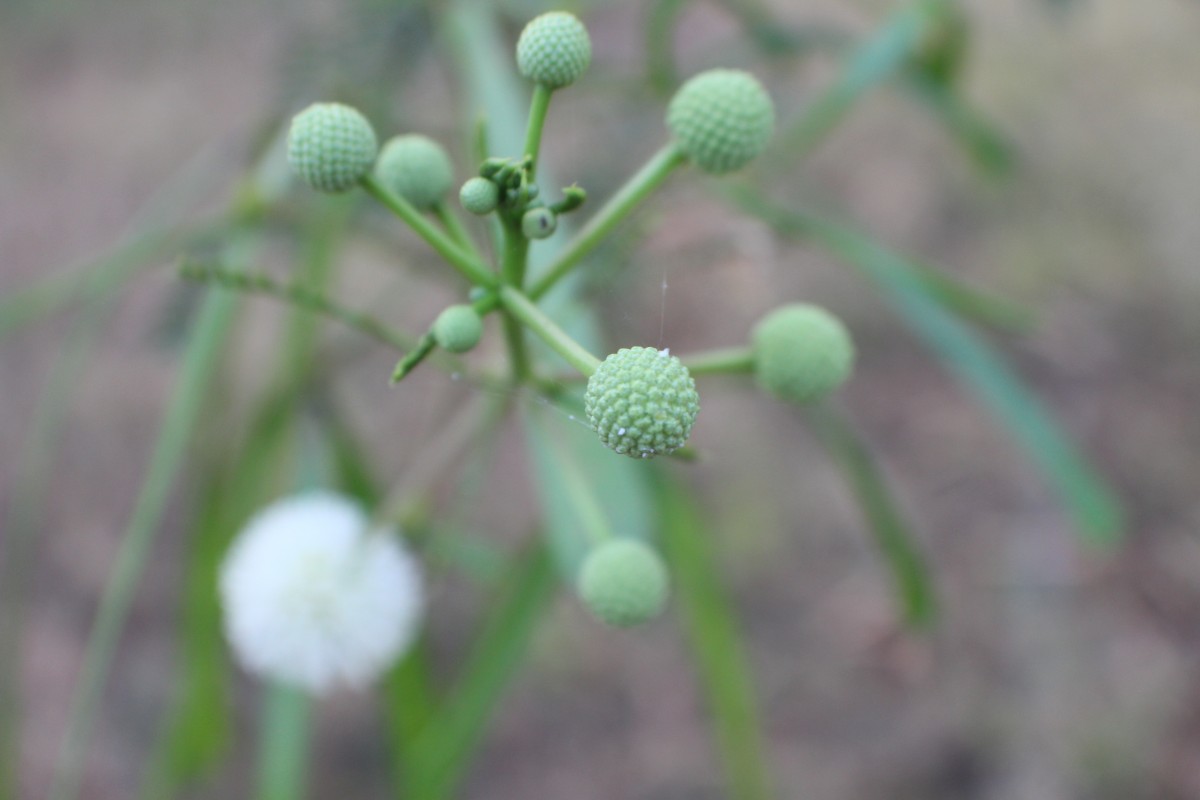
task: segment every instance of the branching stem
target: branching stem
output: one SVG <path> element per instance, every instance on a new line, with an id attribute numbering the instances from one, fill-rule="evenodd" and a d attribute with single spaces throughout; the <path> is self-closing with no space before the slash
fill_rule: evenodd
<path id="1" fill-rule="evenodd" d="M 412 338 L 394 330 L 378 320 L 366 314 L 345 308 L 323 294 L 310 288 L 293 284 L 282 284 L 261 273 L 232 269 L 216 264 L 185 262 L 180 267 L 180 275 L 185 279 L 201 283 L 215 284 L 230 290 L 267 295 L 313 312 L 323 314 L 376 340 L 402 351 L 411 350 L 416 344 Z"/>
<path id="2" fill-rule="evenodd" d="M 373 176 L 369 175 L 362 179 L 362 187 L 411 227 L 437 252 L 449 263 L 457 269 L 474 284 L 492 287 L 498 282 L 496 276 L 476 258 L 464 250 L 447 235 L 427 219 L 405 199 L 383 187 Z"/>
<path id="3" fill-rule="evenodd" d="M 687 161 L 686 155 L 673 143 L 669 143 L 659 151 L 608 200 L 565 247 L 552 264 L 544 276 L 534 284 L 528 294 L 531 299 L 536 301 L 542 297 L 603 240 L 605 236 L 651 193 L 662 184 L 673 171 Z"/>
<path id="4" fill-rule="evenodd" d="M 570 364 L 582 373 L 589 376 L 598 368 L 601 362 L 571 337 L 538 307 L 523 293 L 513 287 L 505 286 L 500 291 L 500 300 L 505 309 L 544 341 Z"/>

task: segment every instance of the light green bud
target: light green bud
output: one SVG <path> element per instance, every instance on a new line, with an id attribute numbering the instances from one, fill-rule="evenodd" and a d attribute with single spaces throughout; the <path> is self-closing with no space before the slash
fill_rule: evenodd
<path id="1" fill-rule="evenodd" d="M 545 207 L 539 207 L 527 210 L 521 220 L 523 234 L 530 239 L 546 239 L 555 232 L 557 225 L 557 218 L 553 211 Z"/>
<path id="2" fill-rule="evenodd" d="M 460 190 L 459 197 L 462 207 L 467 211 L 476 215 L 485 215 L 495 210 L 499 201 L 499 187 L 489 179 L 481 177 L 473 177 L 465 182 Z"/>
<path id="3" fill-rule="evenodd" d="M 452 163 L 444 148 L 434 140 L 419 134 L 408 134 L 394 137 L 386 142 L 375 166 L 375 174 L 380 183 L 393 193 L 402 197 L 418 209 L 427 211 L 442 201 L 454 183 Z"/>
<path id="4" fill-rule="evenodd" d="M 605 445 L 616 452 L 636 458 L 647 458 L 675 451 L 687 441 L 699 410 L 699 400 L 694 380 L 684 365 L 667 351 L 646 347 L 634 347 L 609 355 L 589 379 L 585 393 L 585 409 L 589 422 Z"/>
<path id="5" fill-rule="evenodd" d="M 823 397 L 841 385 L 850 376 L 856 353 L 850 335 L 840 320 L 822 308 L 806 304 L 791 304 L 774 310 L 762 319 L 754 329 L 752 337 L 756 376 L 760 385 L 783 400 L 798 403 L 806 403 Z"/>
<path id="6" fill-rule="evenodd" d="M 462 304 L 449 306 L 439 314 L 432 327 L 434 338 L 438 345 L 449 352 L 460 353 L 468 351 L 475 347 L 481 339 L 483 331 L 482 319 L 472 306 Z"/>
<path id="7" fill-rule="evenodd" d="M 289 131 L 287 146 L 287 159 L 290 166 L 305 182 L 318 191 L 333 193 L 343 192 L 355 186 L 368 174 L 376 157 L 378 146 L 375 134 L 369 121 L 356 109 L 339 103 L 315 103 L 293 117 Z"/>
<path id="8" fill-rule="evenodd" d="M 580 20 L 570 13 L 559 11 L 553 11 L 538 16 L 526 25 L 519 38 L 517 45 L 517 61 L 520 74 L 552 89 L 562 88 L 574 82 L 586 71 L 591 59 L 591 43 L 586 29 Z"/>
<path id="9" fill-rule="evenodd" d="M 644 543 L 630 539 L 614 539 L 599 545 L 592 550 L 583 563 L 578 580 L 578 590 L 583 601 L 592 613 L 603 622 L 618 627 L 629 627 L 646 622 L 660 615 L 664 609 L 668 593 L 668 577 L 666 568 L 658 554 Z"/>
<path id="10" fill-rule="evenodd" d="M 694 164 L 706 172 L 717 174 L 739 169 L 760 154 L 771 137 L 774 126 L 774 108 L 770 97 L 756 77 L 742 70 L 715 69 L 698 74 L 683 84 L 671 100 L 667 110 L 666 123 L 676 142 Z"/>

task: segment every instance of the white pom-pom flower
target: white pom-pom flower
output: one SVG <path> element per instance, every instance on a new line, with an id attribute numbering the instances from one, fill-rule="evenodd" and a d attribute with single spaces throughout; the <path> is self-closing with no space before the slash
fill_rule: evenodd
<path id="1" fill-rule="evenodd" d="M 418 565 L 391 529 L 372 530 L 365 512 L 352 500 L 330 492 L 312 492 L 283 499 L 258 512 L 238 535 L 221 565 L 219 589 L 224 613 L 224 630 L 239 662 L 250 672 L 319 694 L 340 686 L 361 689 L 395 662 L 414 638 L 424 605 Z"/>

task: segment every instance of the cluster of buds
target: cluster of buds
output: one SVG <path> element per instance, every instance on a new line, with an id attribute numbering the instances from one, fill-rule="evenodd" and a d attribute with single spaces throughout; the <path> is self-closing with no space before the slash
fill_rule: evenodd
<path id="1" fill-rule="evenodd" d="M 587 419 L 602 444 L 618 454 L 639 459 L 666 456 L 685 448 L 701 405 L 693 373 L 753 372 L 760 386 L 784 401 L 804 404 L 820 400 L 846 381 L 854 362 L 854 346 L 843 324 L 826 310 L 807 304 L 788 304 L 763 318 L 742 348 L 681 358 L 654 347 L 626 347 L 600 360 L 575 341 L 539 308 L 537 301 L 675 169 L 690 164 L 714 176 L 738 170 L 760 155 L 769 143 L 776 119 L 772 99 L 757 78 L 743 70 L 717 69 L 698 74 L 680 86 L 666 110 L 667 143 L 571 240 L 536 283 L 526 283 L 525 270 L 529 242 L 549 237 L 559 228 L 559 217 L 582 207 L 587 194 L 576 185 L 563 189 L 560 198 L 548 203 L 536 180 L 542 126 L 552 93 L 577 82 L 591 63 L 592 50 L 586 27 L 570 13 L 550 12 L 532 20 L 517 43 L 517 67 L 535 86 L 524 153 L 486 158 L 457 194 L 463 210 L 477 216 L 494 215 L 504 239 L 495 264 L 490 266 L 445 201 L 455 182 L 451 159 L 440 144 L 418 133 L 395 136 L 380 149 L 373 127 L 358 110 L 336 103 L 316 103 L 293 118 L 287 156 L 296 175 L 319 192 L 343 192 L 360 185 L 391 209 L 472 283 L 470 300 L 442 310 L 419 347 L 404 356 L 394 378 L 403 378 L 433 347 L 460 354 L 474 347 L 484 334 L 483 317 L 500 312 L 513 367 L 513 382 L 542 388 L 549 379 L 538 375 L 523 348 L 527 331 L 539 337 L 588 379 L 583 399 Z M 389 658 L 408 640 L 419 602 L 411 597 L 400 604 L 382 597 L 363 576 L 407 575 L 393 590 L 417 593 L 415 573 L 379 533 L 366 536 L 363 519 L 326 499 L 314 504 L 326 516 L 301 519 L 302 503 L 255 520 L 231 554 L 223 578 L 231 640 L 249 667 L 319 689 L 338 679 L 357 684 L 378 673 L 385 653 L 376 647 L 355 655 L 361 632 L 353 615 L 389 621 Z M 574 581 L 581 600 L 600 621 L 622 627 L 644 623 L 662 612 L 668 597 L 668 570 L 651 544 L 607 532 L 595 540 Z M 277 595 L 271 613 L 246 609 L 268 592 L 245 574 L 269 567 L 271 546 L 286 547 L 284 535 L 262 533 L 290 525 L 310 542 L 315 561 L 295 568 L 322 581 L 310 586 L 299 572 L 261 583 Z M 290 641 L 298 649 L 319 651 L 323 642 L 341 649 L 342 657 L 295 660 L 284 645 Z M 354 568 L 346 553 L 357 547 L 375 552 Z M 261 635 L 278 644 L 271 652 L 253 653 Z"/>

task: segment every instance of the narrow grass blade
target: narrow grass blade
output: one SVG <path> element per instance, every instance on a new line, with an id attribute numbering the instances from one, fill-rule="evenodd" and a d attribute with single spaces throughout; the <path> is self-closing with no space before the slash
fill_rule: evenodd
<path id="1" fill-rule="evenodd" d="M 302 690 L 278 684 L 272 684 L 267 687 L 261 717 L 258 787 L 256 797 L 260 800 L 301 800 L 305 795 L 310 729 L 309 723 L 311 700 Z"/>
<path id="2" fill-rule="evenodd" d="M 147 800 L 172 796 L 179 787 L 211 770 L 225 753 L 232 729 L 229 668 L 216 585 L 219 565 L 235 532 L 267 498 L 275 497 L 287 484 L 287 466 L 292 449 L 294 429 L 290 395 L 280 395 L 264 404 L 249 427 L 242 446 L 212 467 L 205 489 L 199 493 L 199 515 L 191 533 L 187 572 L 184 580 L 177 695 L 164 727 L 160 750 L 149 767 L 141 795 Z"/>
<path id="3" fill-rule="evenodd" d="M 273 388 L 254 414 L 241 444 L 212 466 L 189 543 L 190 551 L 184 587 L 177 697 L 166 723 L 160 749 L 151 763 L 142 789 L 145 799 L 167 797 L 179 787 L 211 770 L 225 751 L 232 727 L 229 711 L 229 666 L 221 624 L 221 613 L 217 591 L 219 565 L 234 534 L 257 509 L 292 486 L 289 476 L 297 441 L 297 396 L 307 382 L 323 317 L 303 309 L 292 309 L 283 339 Z M 346 225 L 348 202 L 335 203 L 306 232 L 298 279 L 322 292 L 332 277 L 337 244 Z"/>
<path id="4" fill-rule="evenodd" d="M 786 152 L 791 159 L 799 158 L 815 149 L 867 92 L 890 79 L 903 68 L 930 22 L 931 13 L 925 2 L 911 2 L 892 13 L 880 29 L 848 55 L 834 82 L 808 106 L 799 118 L 781 130 L 774 146 Z"/>
<path id="5" fill-rule="evenodd" d="M 646 80 L 655 91 L 661 94 L 667 94 L 679 83 L 678 72 L 674 51 L 674 39 L 676 27 L 687 0 L 651 0 L 645 11 L 644 38 L 644 59 L 646 66 Z"/>
<path id="6" fill-rule="evenodd" d="M 799 28 L 786 26 L 775 19 L 770 8 L 761 0 L 720 0 L 730 13 L 739 18 L 747 34 L 763 52 L 771 56 L 793 56 L 815 49 L 844 49 L 850 37 L 840 29 L 818 23 L 811 23 Z"/>
<path id="7" fill-rule="evenodd" d="M 112 660 L 175 476 L 183 460 L 192 431 L 206 397 L 206 388 L 212 378 L 237 305 L 237 298 L 227 293 L 215 292 L 205 297 L 189 341 L 182 372 L 158 438 L 135 509 L 121 544 L 109 581 L 103 594 L 72 703 L 66 736 L 57 762 L 50 797 L 54 800 L 72 800 L 78 793 L 85 754 Z"/>
<path id="8" fill-rule="evenodd" d="M 1010 170 L 1013 165 L 1014 157 L 1012 146 L 992 124 L 972 108 L 953 89 L 919 74 L 910 73 L 904 83 L 906 88 L 933 112 L 941 123 L 980 168 L 993 175 L 1000 175 Z"/>
<path id="9" fill-rule="evenodd" d="M 43 520 L 54 472 L 55 457 L 72 404 L 78 397 L 73 388 L 99 337 L 100 329 L 115 309 L 112 296 L 89 297 L 79 317 L 75 320 L 55 360 L 21 457 L 21 469 L 16 479 L 0 549 L 0 641 L 13 644 L 0 649 L 0 799 L 11 800 L 17 799 L 20 741 L 19 722 L 21 718 L 20 663 L 25 604 L 31 579 L 34 574 L 34 539 Z"/>
<path id="10" fill-rule="evenodd" d="M 761 218 L 782 234 L 810 238 L 862 271 L 885 295 L 905 321 L 958 379 L 973 391 L 1022 448 L 1059 495 L 1083 537 L 1090 544 L 1111 545 L 1122 536 L 1123 510 L 1114 493 L 1080 456 L 1074 446 L 1035 395 L 995 350 L 936 301 L 903 259 L 853 229 L 812 216 L 776 206 L 750 189 L 735 190 L 735 200 L 744 210 Z"/>
<path id="11" fill-rule="evenodd" d="M 680 615 L 697 668 L 728 782 L 728 797 L 738 800 L 765 800 L 773 796 L 751 676 L 748 669 L 734 609 L 720 583 L 718 566 L 710 544 L 712 534 L 693 499 L 663 471 L 659 471 L 657 480 L 661 542 L 672 573 Z"/>
<path id="12" fill-rule="evenodd" d="M 875 463 L 870 451 L 846 417 L 828 405 L 812 407 L 807 414 L 820 441 L 844 476 L 857 501 L 877 546 L 891 572 L 896 591 L 897 601 L 907 625 L 915 629 L 930 627 L 937 619 L 937 602 L 931 574 L 917 544 L 917 540 L 892 496 L 886 481 Z"/>
<path id="13" fill-rule="evenodd" d="M 402 796 L 424 800 L 442 800 L 453 796 L 455 788 L 465 773 L 504 691 L 519 667 L 538 622 L 549 605 L 557 585 L 552 558 L 538 538 L 519 559 L 495 603 L 462 673 L 444 705 L 415 744 Z"/>
<path id="14" fill-rule="evenodd" d="M 400 778 L 412 760 L 415 743 L 436 713 L 436 693 L 425 639 L 421 637 L 413 645 L 405 656 L 385 677 L 382 688 L 384 720 L 396 758 L 395 769 Z M 326 433 L 329 439 L 339 488 L 362 503 L 367 509 L 377 509 L 384 500 L 385 490 L 360 442 L 338 414 L 330 412 L 326 420 Z"/>
<path id="15" fill-rule="evenodd" d="M 973 287 L 933 267 L 905 257 L 905 266 L 920 283 L 928 294 L 945 308 L 972 322 L 989 327 L 1001 332 L 1017 333 L 1028 332 L 1036 326 L 1035 314 L 1023 305 Z"/>

